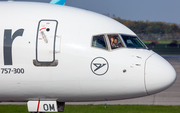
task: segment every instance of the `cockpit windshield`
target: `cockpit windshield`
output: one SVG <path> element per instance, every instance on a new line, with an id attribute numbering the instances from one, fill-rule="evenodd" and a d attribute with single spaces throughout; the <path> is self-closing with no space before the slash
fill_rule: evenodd
<path id="1" fill-rule="evenodd" d="M 144 43 L 143 45 L 143 42 L 136 36 L 121 34 L 104 34 L 100 35 L 97 35 L 92 37 L 92 39 L 91 46 L 97 48 L 101 49 L 102 50 L 108 50 L 106 51 L 113 50 L 127 47 L 130 48 L 141 48 L 148 49 Z"/>
<path id="2" fill-rule="evenodd" d="M 146 46 L 137 38 L 139 37 L 126 35 L 121 35 L 122 38 L 127 47 L 132 48 L 146 48 Z"/>

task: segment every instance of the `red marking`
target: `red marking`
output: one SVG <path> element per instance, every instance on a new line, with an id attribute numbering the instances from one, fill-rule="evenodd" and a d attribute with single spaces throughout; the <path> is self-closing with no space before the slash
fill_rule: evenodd
<path id="1" fill-rule="evenodd" d="M 45 24 L 49 24 L 51 23 L 47 23 Z"/>
<path id="2" fill-rule="evenodd" d="M 39 38 L 39 40 L 42 40 L 42 38 Z"/>
<path id="3" fill-rule="evenodd" d="M 40 31 L 44 29 L 45 29 L 47 28 L 42 28 L 38 31 Z"/>
<path id="4" fill-rule="evenodd" d="M 40 100 L 38 101 L 37 112 L 39 112 Z"/>

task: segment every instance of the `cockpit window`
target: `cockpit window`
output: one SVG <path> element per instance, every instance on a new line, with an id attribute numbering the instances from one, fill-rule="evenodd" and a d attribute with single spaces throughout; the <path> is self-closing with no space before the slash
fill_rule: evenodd
<path id="1" fill-rule="evenodd" d="M 123 47 L 122 41 L 120 39 L 118 35 L 108 35 L 109 41 L 112 49 L 116 49 L 122 47 Z"/>
<path id="2" fill-rule="evenodd" d="M 92 46 L 95 47 L 102 48 L 103 49 L 107 49 L 107 44 L 106 43 L 105 36 L 103 35 L 97 35 L 99 36 L 95 36 L 93 37 Z"/>
<path id="3" fill-rule="evenodd" d="M 134 36 L 122 35 L 121 36 L 125 43 L 127 47 L 134 48 L 146 48 L 146 46 L 137 38 L 139 37 Z"/>

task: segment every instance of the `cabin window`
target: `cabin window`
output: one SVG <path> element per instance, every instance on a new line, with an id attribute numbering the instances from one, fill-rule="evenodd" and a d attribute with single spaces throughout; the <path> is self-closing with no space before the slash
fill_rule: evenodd
<path id="1" fill-rule="evenodd" d="M 119 35 L 108 35 L 109 40 L 111 47 L 111 49 L 116 49 L 122 47 L 124 47 L 121 40 L 120 39 Z"/>
<path id="2" fill-rule="evenodd" d="M 146 48 L 146 46 L 137 38 L 139 37 L 134 36 L 122 35 L 121 36 L 125 43 L 127 47 L 134 48 Z"/>
<path id="3" fill-rule="evenodd" d="M 97 35 L 99 36 L 94 36 L 92 42 L 92 46 L 95 47 L 103 49 L 106 49 L 107 51 L 107 44 L 105 38 L 105 36 L 103 35 Z"/>

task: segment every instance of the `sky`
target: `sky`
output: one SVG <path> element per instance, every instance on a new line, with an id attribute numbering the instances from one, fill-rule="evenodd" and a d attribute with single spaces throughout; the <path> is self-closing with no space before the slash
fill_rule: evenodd
<path id="1" fill-rule="evenodd" d="M 66 5 L 80 8 L 96 12 L 102 14 L 109 14 L 111 17 L 113 14 L 117 17 L 119 17 L 123 19 L 130 20 L 140 21 L 140 20 L 144 21 L 148 20 L 152 22 L 153 21 L 159 21 L 169 23 L 173 23 L 180 24 L 180 12 L 179 14 L 180 8 L 180 0 L 66 0 Z M 51 1 L 52 0 L 13 0 L 16 1 L 24 1 L 41 2 L 45 2 L 47 3 Z M 0 0 L 1 1 L 8 1 L 6 0 Z"/>

